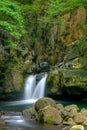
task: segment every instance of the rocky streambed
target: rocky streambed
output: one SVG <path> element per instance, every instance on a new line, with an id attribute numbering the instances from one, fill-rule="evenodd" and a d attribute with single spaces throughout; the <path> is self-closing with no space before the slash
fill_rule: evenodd
<path id="1" fill-rule="evenodd" d="M 79 109 L 77 105 L 75 104 L 69 105 L 64 107 L 62 104 L 56 104 L 56 103 L 53 99 L 49 98 L 42 98 L 38 100 L 30 108 L 20 111 L 21 112 L 15 111 L 16 112 L 10 111 L 0 111 L 0 130 L 29 130 L 49 130 L 87 130 L 87 109 L 85 108 Z"/>

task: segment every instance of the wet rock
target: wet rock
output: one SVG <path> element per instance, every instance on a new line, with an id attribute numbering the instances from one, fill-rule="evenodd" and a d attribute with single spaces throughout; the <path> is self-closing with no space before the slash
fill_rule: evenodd
<path id="1" fill-rule="evenodd" d="M 61 79 L 62 87 L 61 88 L 63 92 L 64 90 L 66 94 L 67 93 L 71 95 L 79 95 L 83 94 L 87 92 L 86 85 L 87 87 L 87 71 L 80 69 L 82 70 L 76 69 L 71 69 L 73 70 L 69 69 L 65 69 L 61 71 L 62 75 L 61 73 Z"/>
<path id="2" fill-rule="evenodd" d="M 37 113 L 35 109 L 34 104 L 31 108 L 23 110 L 23 112 L 22 113 L 25 118 L 28 119 L 32 118 L 33 119 L 34 118 L 35 120 Z"/>
<path id="3" fill-rule="evenodd" d="M 80 125 L 75 125 L 71 127 L 70 130 L 84 130 L 84 126 Z"/>
<path id="4" fill-rule="evenodd" d="M 64 110 L 64 108 L 62 104 L 57 104 L 56 106 L 58 111 L 60 111 L 60 112 Z"/>
<path id="5" fill-rule="evenodd" d="M 47 106 L 45 107 L 38 112 L 38 116 L 37 119 L 41 122 L 48 123 L 49 124 L 53 124 L 58 125 L 56 124 L 61 124 L 62 120 L 63 120 L 59 112 L 56 108 L 49 106 Z"/>
<path id="6" fill-rule="evenodd" d="M 68 118 L 68 120 L 63 120 L 63 125 L 70 125 L 68 126 L 72 125 L 75 125 L 76 124 L 73 120 L 72 118 Z"/>
<path id="7" fill-rule="evenodd" d="M 83 108 L 82 108 L 80 112 L 84 115 L 87 116 L 87 109 Z"/>
<path id="8" fill-rule="evenodd" d="M 80 109 L 76 106 L 78 105 L 73 105 L 75 104 L 67 106 L 66 106 L 62 112 L 61 111 L 62 115 L 62 118 L 63 116 L 64 120 L 69 120 L 67 119 L 72 118 L 78 113 L 76 112 Z"/>
<path id="9" fill-rule="evenodd" d="M 47 95 L 50 95 L 48 96 L 53 95 L 60 95 L 61 93 L 61 88 L 60 90 L 61 86 L 60 88 L 61 85 L 61 81 L 60 76 L 61 78 L 60 73 L 58 69 L 55 69 L 49 73 L 48 74 L 46 85 Z"/>
<path id="10" fill-rule="evenodd" d="M 69 111 L 73 109 L 76 109 L 78 112 L 79 109 L 77 105 L 75 104 L 71 104 L 73 105 L 69 105 L 65 107 L 65 110 Z"/>
<path id="11" fill-rule="evenodd" d="M 87 121 L 87 116 L 86 116 L 81 113 L 77 113 L 74 117 L 74 122 L 80 124 L 84 123 L 84 121 Z"/>
<path id="12" fill-rule="evenodd" d="M 49 70 L 50 70 L 50 64 L 47 62 L 41 62 L 37 64 L 36 67 L 36 71 L 39 72 L 45 72 Z"/>
<path id="13" fill-rule="evenodd" d="M 41 98 L 37 101 L 36 101 L 35 105 L 35 109 L 37 112 L 41 109 L 42 109 L 47 106 L 50 105 L 48 106 L 56 107 L 56 104 L 54 100 L 50 98 Z"/>

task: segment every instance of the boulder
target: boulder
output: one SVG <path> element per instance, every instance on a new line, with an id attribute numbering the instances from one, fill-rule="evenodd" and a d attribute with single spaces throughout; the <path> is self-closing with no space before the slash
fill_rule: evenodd
<path id="1" fill-rule="evenodd" d="M 70 130 L 84 130 L 84 126 L 80 125 L 75 125 L 71 127 Z"/>
<path id="2" fill-rule="evenodd" d="M 58 110 L 55 108 L 51 106 L 47 106 L 45 107 L 38 112 L 38 119 L 41 123 L 42 122 L 50 124 L 55 124 L 56 125 L 61 124 L 63 119 L 62 118 Z"/>
<path id="3" fill-rule="evenodd" d="M 36 113 L 34 105 L 31 107 L 31 108 L 23 110 L 22 115 L 23 113 L 23 115 L 26 119 L 35 118 L 36 118 L 37 113 Z"/>
<path id="4" fill-rule="evenodd" d="M 53 107 L 56 107 L 56 104 L 54 100 L 50 98 L 41 98 L 37 101 L 36 101 L 35 105 L 35 109 L 37 112 L 41 109 L 42 109 L 47 106 L 49 105 Z"/>
<path id="5" fill-rule="evenodd" d="M 61 111 L 63 119 L 66 121 L 70 118 L 72 118 L 78 113 L 76 112 L 80 109 L 76 106 L 78 105 L 73 105 L 75 104 L 67 106 L 66 106 L 62 112 Z"/>
<path id="6" fill-rule="evenodd" d="M 87 116 L 86 116 L 81 113 L 77 113 L 74 117 L 74 122 L 79 124 L 83 124 L 86 120 L 87 122 Z"/>
<path id="7" fill-rule="evenodd" d="M 69 111 L 73 109 L 76 109 L 78 112 L 79 109 L 77 105 L 75 104 L 71 104 L 73 105 L 69 105 L 65 107 L 65 110 Z"/>
<path id="8" fill-rule="evenodd" d="M 84 115 L 87 116 L 87 109 L 83 108 L 82 108 L 80 112 Z"/>

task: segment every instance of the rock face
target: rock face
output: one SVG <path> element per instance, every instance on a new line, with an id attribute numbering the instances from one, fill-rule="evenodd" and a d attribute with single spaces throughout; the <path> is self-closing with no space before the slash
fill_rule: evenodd
<path id="1" fill-rule="evenodd" d="M 70 44 L 75 41 L 79 39 L 83 36 L 83 33 L 80 27 L 83 23 L 86 17 L 85 9 L 82 7 L 80 7 L 76 9 L 71 11 L 72 12 L 65 13 L 62 17 L 63 22 L 61 27 L 60 30 L 60 35 L 61 33 L 60 37 L 62 42 L 63 43 L 67 45 Z"/>
<path id="2" fill-rule="evenodd" d="M 84 41 L 85 37 L 84 32 L 85 34 L 86 28 L 85 30 L 81 28 L 82 25 L 86 19 L 86 12 L 84 7 L 79 7 L 62 14 L 61 13 L 61 18 L 62 22 L 61 25 L 54 24 L 50 25 L 45 25 L 45 23 L 43 27 L 37 23 L 35 27 L 31 24 L 32 25 L 30 31 L 31 29 L 29 36 L 25 36 L 24 39 L 20 40 L 16 49 L 11 49 L 8 45 L 4 45 L 4 43 L 0 41 L 0 73 L 0 80 L 0 92 L 1 94 L 6 92 L 7 93 L 12 92 L 19 91 L 23 88 L 25 75 L 28 73 L 28 74 L 37 73 L 41 73 L 42 71 L 47 72 L 51 70 L 53 70 L 48 74 L 47 87 L 47 95 L 59 95 L 65 93 L 72 94 L 76 94 L 78 95 L 83 94 L 87 92 L 86 85 L 87 87 L 87 71 L 86 73 L 87 65 L 87 43 L 85 43 L 82 47 L 81 45 L 76 43 L 76 42 L 80 43 Z M 32 37 L 32 33 L 35 32 L 36 29 L 36 33 L 34 37 Z M 60 70 L 59 68 L 64 68 Z"/>
<path id="3" fill-rule="evenodd" d="M 87 44 L 86 42 L 85 44 L 80 46 L 79 43 L 75 43 L 75 44 L 70 45 L 66 51 L 66 52 L 63 63 L 62 63 L 60 67 L 63 67 L 61 68 L 54 68 L 54 70 L 53 70 L 48 74 L 47 83 L 47 89 L 48 95 L 56 95 L 54 94 L 58 95 L 60 92 L 60 94 L 65 93 L 71 95 L 84 95 L 84 97 L 87 92 L 86 85 L 87 87 L 87 68 L 86 70 L 87 66 L 87 56 L 86 51 L 87 53 L 87 48 L 85 47 Z"/>
<path id="4" fill-rule="evenodd" d="M 15 70 L 18 68 L 11 70 L 11 72 L 6 75 L 7 80 L 6 81 L 4 84 L 5 88 L 4 86 L 4 92 L 11 92 L 14 91 L 12 92 L 16 91 L 20 91 L 22 88 L 22 86 L 24 82 L 24 78 L 22 74 L 22 71 L 18 70 Z"/>

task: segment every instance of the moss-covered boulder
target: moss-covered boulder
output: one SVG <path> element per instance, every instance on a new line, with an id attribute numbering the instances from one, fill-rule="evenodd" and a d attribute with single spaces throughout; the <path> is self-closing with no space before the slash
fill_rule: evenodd
<path id="1" fill-rule="evenodd" d="M 56 107 L 56 104 L 54 100 L 50 98 L 40 98 L 40 99 L 36 101 L 35 105 L 35 109 L 37 112 L 41 109 L 42 109 L 47 106 L 50 105 L 48 106 Z"/>
<path id="2" fill-rule="evenodd" d="M 50 124 L 56 124 L 54 125 L 61 124 L 62 123 L 62 119 L 61 115 L 57 109 L 53 107 L 48 105 L 48 106 L 45 107 L 38 112 L 38 118 L 37 119 L 41 122 L 42 122 Z"/>

